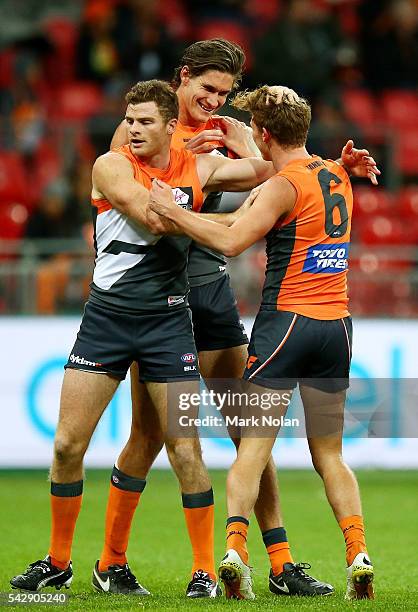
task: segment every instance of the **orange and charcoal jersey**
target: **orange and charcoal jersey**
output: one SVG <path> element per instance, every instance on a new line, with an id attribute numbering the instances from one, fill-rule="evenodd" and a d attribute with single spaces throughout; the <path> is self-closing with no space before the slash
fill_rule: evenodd
<path id="1" fill-rule="evenodd" d="M 294 187 L 297 193 L 296 205 L 286 218 L 278 222 L 266 236 L 267 266 L 261 308 L 282 310 L 321 320 L 334 320 L 348 316 L 347 273 L 353 199 L 350 181 L 346 172 L 339 164 L 315 156 L 305 159 L 295 160 L 287 164 L 277 175 L 286 178 Z"/>
<path id="2" fill-rule="evenodd" d="M 221 254 L 195 242 L 192 242 L 189 252 L 188 269 L 189 282 L 191 287 L 197 287 L 214 281 L 226 274 L 226 258 Z M 215 120 L 209 119 L 206 123 L 196 128 L 185 126 L 179 122 L 173 135 L 171 145 L 174 149 L 183 149 L 191 139 L 203 131 L 208 130 L 219 129 Z M 212 192 L 206 197 L 202 212 L 209 213 L 216 213 L 221 211 L 221 204 L 222 192 Z M 231 158 L 236 158 L 236 155 L 225 146 L 222 142 L 214 141 L 213 143 L 216 147 L 212 154 L 222 155 Z"/>
<path id="3" fill-rule="evenodd" d="M 94 233 L 96 253 L 95 265 L 89 301 L 115 309 L 133 313 L 146 311 L 163 312 L 187 306 L 188 281 L 187 274 L 187 257 L 191 240 L 184 236 L 156 236 L 150 233 L 146 227 L 131 221 L 128 217 L 112 207 L 111 203 L 105 199 L 92 199 L 94 223 Z M 203 194 L 196 168 L 196 156 L 190 152 L 183 149 L 170 151 L 170 162 L 168 168 L 162 170 L 145 165 L 132 154 L 128 144 L 112 150 L 128 159 L 132 166 L 135 180 L 150 190 L 153 178 L 159 178 L 171 186 L 176 203 L 189 210 L 199 211 L 203 203 Z"/>

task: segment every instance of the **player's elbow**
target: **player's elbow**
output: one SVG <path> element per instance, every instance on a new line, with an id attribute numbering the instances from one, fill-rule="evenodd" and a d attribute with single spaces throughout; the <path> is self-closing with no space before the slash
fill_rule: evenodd
<path id="1" fill-rule="evenodd" d="M 222 247 L 222 252 L 227 258 L 235 257 L 241 254 L 243 250 L 240 245 L 236 240 L 232 239 L 229 239 L 225 244 L 223 249 Z"/>

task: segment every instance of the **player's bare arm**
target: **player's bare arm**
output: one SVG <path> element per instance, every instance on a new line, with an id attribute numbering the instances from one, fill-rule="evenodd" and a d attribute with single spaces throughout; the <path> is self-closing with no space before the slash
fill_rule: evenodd
<path id="1" fill-rule="evenodd" d="M 234 160 L 219 156 L 207 155 L 199 155 L 196 159 L 197 170 L 201 185 L 205 193 L 213 191 L 247 191 L 259 185 L 267 180 L 274 175 L 275 171 L 271 163 L 255 157 L 242 159 L 238 160 Z"/>
<path id="2" fill-rule="evenodd" d="M 149 191 L 135 180 L 131 164 L 123 157 L 116 153 L 109 152 L 99 157 L 94 164 L 92 174 L 92 197 L 96 199 L 105 198 L 118 210 L 135 222 L 145 227 L 153 234 L 167 233 L 173 227 L 147 209 L 150 195 Z"/>
<path id="3" fill-rule="evenodd" d="M 205 215 L 195 215 L 175 204 L 166 184 L 157 180 L 153 183 L 150 200 L 150 207 L 159 214 L 163 215 L 175 223 L 179 229 L 196 241 L 222 253 L 229 257 L 237 256 L 250 246 L 265 236 L 278 220 L 288 215 L 292 210 L 295 204 L 297 195 L 293 185 L 284 177 L 274 176 L 263 186 L 252 204 L 242 216 L 229 227 L 224 226 L 207 219 Z M 250 194 L 250 200 L 254 197 Z"/>

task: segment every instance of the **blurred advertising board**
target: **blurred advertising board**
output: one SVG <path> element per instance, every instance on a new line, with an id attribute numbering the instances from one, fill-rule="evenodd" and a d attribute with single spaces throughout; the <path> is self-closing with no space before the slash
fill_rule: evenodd
<path id="1" fill-rule="evenodd" d="M 0 432 L 0 467 L 47 467 L 51 462 L 53 438 L 58 412 L 60 388 L 65 363 L 74 341 L 80 322 L 79 317 L 1 317 L 0 322 L 1 354 L 0 373 L 1 407 L 3 422 Z M 418 454 L 417 433 L 410 427 L 406 435 L 404 424 L 409 422 L 410 412 L 418 409 L 417 403 L 401 401 L 405 380 L 412 389 L 418 379 L 418 321 L 406 320 L 356 320 L 354 326 L 353 359 L 351 373 L 354 378 L 362 380 L 362 404 L 367 406 L 368 414 L 379 414 L 378 395 L 379 379 L 385 379 L 385 391 L 389 399 L 390 418 L 381 437 L 377 428 L 372 436 L 367 437 L 359 425 L 352 427 L 345 439 L 344 455 L 351 467 L 418 468 Z M 100 422 L 86 457 L 86 466 L 110 467 L 127 439 L 131 422 L 130 387 L 127 379 L 120 387 Z M 306 440 L 290 431 L 283 431 L 274 449 L 274 456 L 281 467 L 307 467 L 311 465 Z M 234 458 L 233 445 L 227 438 L 203 438 L 204 456 L 208 467 L 228 467 Z M 165 453 L 161 453 L 155 465 L 163 467 L 168 465 Z M 244 320 L 247 330 L 251 331 L 252 319 Z"/>

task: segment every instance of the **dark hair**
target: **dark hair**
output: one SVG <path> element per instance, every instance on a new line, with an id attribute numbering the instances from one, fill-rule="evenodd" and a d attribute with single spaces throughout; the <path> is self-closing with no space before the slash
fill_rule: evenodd
<path id="1" fill-rule="evenodd" d="M 309 102 L 288 88 L 274 88 L 264 85 L 252 91 L 239 92 L 230 103 L 233 107 L 250 112 L 253 120 L 259 129 L 265 128 L 283 148 L 305 146 L 311 118 L 311 110 Z M 277 89 L 282 90 L 278 95 Z"/>
<path id="2" fill-rule="evenodd" d="M 174 118 L 178 118 L 179 111 L 177 95 L 169 83 L 159 80 L 152 80 L 139 82 L 132 87 L 130 91 L 126 94 L 125 99 L 128 104 L 134 105 L 147 102 L 155 102 L 163 119 L 167 122 Z"/>
<path id="3" fill-rule="evenodd" d="M 242 48 L 236 44 L 220 38 L 215 38 L 196 42 L 186 48 L 180 61 L 180 65 L 175 69 L 172 85 L 176 88 L 181 84 L 180 74 L 181 70 L 184 66 L 188 66 L 192 78 L 200 75 L 209 70 L 216 70 L 220 72 L 231 74 L 234 79 L 234 89 L 238 86 L 242 76 L 243 67 L 245 60 L 245 54 Z"/>

